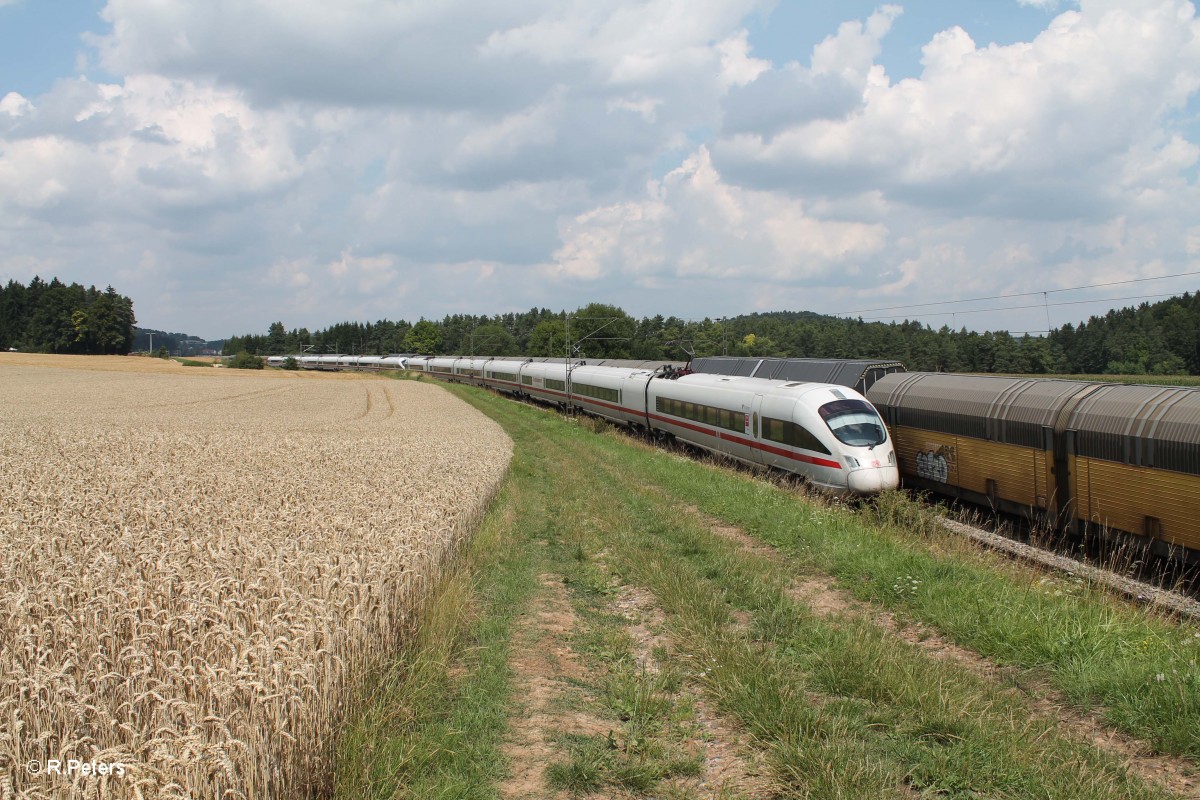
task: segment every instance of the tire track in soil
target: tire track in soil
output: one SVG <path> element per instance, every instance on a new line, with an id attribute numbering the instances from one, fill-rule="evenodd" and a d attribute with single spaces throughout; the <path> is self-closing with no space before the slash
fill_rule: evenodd
<path id="1" fill-rule="evenodd" d="M 364 410 L 353 418 L 354 421 L 358 421 L 362 420 L 368 416 L 372 409 L 372 394 L 369 385 L 363 387 L 366 401 L 366 405 Z"/>
<path id="2" fill-rule="evenodd" d="M 391 388 L 385 384 L 381 386 L 386 404 L 387 402 L 388 410 L 385 419 L 393 416 L 396 410 L 393 398 L 391 392 Z"/>
<path id="3" fill-rule="evenodd" d="M 283 392 L 292 392 L 297 388 L 289 385 L 281 385 L 247 392 L 189 401 L 178 402 L 145 404 L 142 408 L 173 408 L 198 405 L 213 404 L 237 400 L 243 400 L 251 398 L 260 398 Z"/>
<path id="4" fill-rule="evenodd" d="M 510 665 L 519 697 L 523 698 L 524 708 L 510 716 L 510 734 L 502 752 L 511 766 L 509 777 L 499 787 L 500 796 L 506 800 L 527 800 L 550 797 L 564 800 L 571 796 L 564 792 L 551 792 L 544 780 L 545 771 L 559 753 L 552 738 L 560 734 L 603 735 L 614 727 L 612 723 L 580 709 L 580 703 L 566 702 L 579 691 L 570 684 L 583 682 L 588 676 L 587 670 L 566 642 L 579 623 L 560 578 L 547 574 L 540 576 L 545 592 L 535 601 L 537 610 L 524 613 L 514 635 Z"/>
<path id="5" fill-rule="evenodd" d="M 696 778 L 677 779 L 672 783 L 690 798 L 715 798 L 735 797 L 747 800 L 763 800 L 777 796 L 778 788 L 770 778 L 758 752 L 743 742 L 749 737 L 728 719 L 716 712 L 699 687 L 685 682 L 684 689 L 691 698 L 698 730 L 695 740 L 696 749 L 703 751 L 703 774 Z M 614 608 L 631 623 L 625 628 L 632 641 L 634 654 L 640 667 L 654 674 L 661 669 L 653 652 L 660 648 L 669 648 L 669 638 L 663 633 L 666 623 L 665 613 L 659 608 L 653 594 L 645 590 L 621 584 Z"/>
<path id="6" fill-rule="evenodd" d="M 1086 741 L 1120 759 L 1128 771 L 1149 784 L 1156 784 L 1187 798 L 1200 798 L 1200 771 L 1194 763 L 1185 758 L 1156 754 L 1148 743 L 1129 736 L 1108 726 L 1099 713 L 1079 711 L 1071 708 L 1065 696 L 1043 681 L 1030 680 L 1017 668 L 1001 666 L 976 652 L 955 644 L 921 623 L 900 621 L 890 612 L 873 606 L 836 587 L 834 579 L 824 575 L 799 578 L 786 591 L 792 599 L 807 606 L 819 617 L 826 618 L 842 615 L 867 619 L 933 658 L 958 665 L 978 676 L 994 682 L 1006 681 L 1014 685 L 1036 715 L 1056 722 L 1068 736 Z M 717 535 L 760 557 L 782 564 L 788 560 L 776 548 L 758 541 L 741 530 L 706 515 L 693 505 L 684 509 Z"/>

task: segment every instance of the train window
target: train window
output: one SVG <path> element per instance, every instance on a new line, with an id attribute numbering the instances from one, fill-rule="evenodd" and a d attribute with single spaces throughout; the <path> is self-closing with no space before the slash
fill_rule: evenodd
<path id="1" fill-rule="evenodd" d="M 830 450 L 810 431 L 799 424 L 791 423 L 787 443 L 795 447 L 826 454 L 830 454 Z"/>
<path id="2" fill-rule="evenodd" d="M 844 444 L 862 447 L 872 447 L 884 443 L 887 439 L 886 429 L 880 417 L 870 404 L 862 400 L 844 399 L 827 403 L 818 408 L 818 412 L 834 434 Z"/>
<path id="3" fill-rule="evenodd" d="M 666 414 L 696 421 L 738 432 L 744 432 L 743 413 L 697 403 L 692 403 L 664 397 L 657 397 L 655 403 L 655 410 Z M 602 393 L 601 397 L 620 403 L 621 394 L 619 390 L 597 388 Z"/>
<path id="4" fill-rule="evenodd" d="M 529 375 L 522 375 L 522 383 L 525 385 L 533 385 L 533 377 Z"/>
<path id="5" fill-rule="evenodd" d="M 580 395 L 597 399 L 615 401 L 619 400 L 619 394 L 618 390 L 609 388 L 585 384 L 573 384 L 574 391 Z"/>
<path id="6" fill-rule="evenodd" d="M 822 453 L 829 454 L 830 450 L 813 434 L 804 427 L 793 422 L 763 417 L 763 429 L 762 438 L 794 447 Z"/>

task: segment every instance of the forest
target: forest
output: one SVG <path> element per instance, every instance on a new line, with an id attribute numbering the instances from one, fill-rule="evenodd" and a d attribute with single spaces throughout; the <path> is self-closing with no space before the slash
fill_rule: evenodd
<path id="1" fill-rule="evenodd" d="M 74 283 L 67 285 L 55 278 L 48 283 L 35 276 L 27 286 L 14 280 L 0 288 L 0 350 L 14 349 L 31 352 L 74 354 L 128 354 L 133 346 L 135 319 L 132 300 L 119 294 L 109 285 L 104 291 Z"/>
<path id="2" fill-rule="evenodd" d="M 659 316 L 636 319 L 616 306 L 594 303 L 571 312 L 542 309 L 488 316 L 450 315 L 439 321 L 421 319 L 416 322 L 381 320 L 374 323 L 343 322 L 322 330 L 286 329 L 282 322 L 272 323 L 267 333 L 230 337 L 225 344 L 225 354 L 247 351 L 259 355 L 281 355 L 305 352 L 375 355 L 394 353 L 482 355 L 564 356 L 568 339 L 577 357 L 686 361 L 691 356 L 727 355 L 823 358 L 877 358 L 903 361 L 909 370 L 1029 374 L 1200 375 L 1200 293 L 1188 293 L 1161 302 L 1120 309 L 1051 331 L 1048 336 L 1013 336 L 1005 331 L 983 332 L 932 328 L 919 322 L 881 323 L 827 316 L 811 312 L 774 312 L 698 321 Z"/>

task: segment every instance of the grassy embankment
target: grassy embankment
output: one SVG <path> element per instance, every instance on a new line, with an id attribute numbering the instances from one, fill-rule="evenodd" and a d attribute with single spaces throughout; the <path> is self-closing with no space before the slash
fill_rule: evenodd
<path id="1" fill-rule="evenodd" d="M 503 424 L 516 444 L 511 474 L 486 522 L 427 613 L 420 640 L 378 679 L 373 695 L 348 732 L 339 759 L 338 794 L 345 797 L 494 797 L 507 769 L 501 744 L 528 711 L 512 668 L 516 652 L 529 647 L 568 647 L 586 668 L 568 681 L 572 694 L 560 702 L 587 709 L 598 721 L 590 734 L 552 729 L 540 779 L 548 786 L 577 793 L 599 788 L 689 798 L 705 747 L 696 704 L 709 702 L 749 740 L 775 790 L 785 796 L 874 798 L 925 793 L 953 796 L 1168 797 L 1141 780 L 1146 774 L 1045 709 L 1061 698 L 1167 753 L 1200 758 L 1200 628 L 1181 626 L 1111 599 L 1087 584 L 1036 574 L 953 539 L 900 497 L 888 498 L 868 517 L 806 501 L 787 488 L 643 446 L 617 435 L 469 388 L 450 388 Z M 616 598 L 631 589 L 652 595 L 668 644 L 655 647 L 652 669 L 637 655 L 629 617 L 616 612 Z M 554 641 L 528 631 L 527 617 L 548 602 L 548 586 L 566 585 L 576 622 Z M 819 613 L 795 587 L 824 581 L 847 600 L 835 614 Z M 971 669 L 922 647 L 920 636 L 939 637 L 971 651 L 987 668 Z M 718 529 L 728 526 L 764 544 L 754 548 Z"/>
<path id="2" fill-rule="evenodd" d="M 1109 383 L 1140 384 L 1187 387 L 1195 387 L 1200 386 L 1200 376 L 1190 375 L 1118 375 L 1096 374 L 1059 375 L 1055 374 L 1017 374 L 1012 377 L 1023 377 L 1044 379 L 1048 378 Z"/>

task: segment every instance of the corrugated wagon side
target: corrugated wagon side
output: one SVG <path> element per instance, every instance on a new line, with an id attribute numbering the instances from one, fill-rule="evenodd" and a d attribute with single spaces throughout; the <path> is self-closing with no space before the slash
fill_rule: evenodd
<path id="1" fill-rule="evenodd" d="M 1143 537 L 1158 554 L 1183 548 L 1182 556 L 1195 561 L 1200 555 L 1200 390 L 1172 387 L 1109 384 L 1078 381 L 928 373 L 907 373 L 883 376 L 866 394 L 891 428 L 904 484 L 1034 518 L 1048 519 L 1056 528 L 1108 534 L 1117 532 Z"/>

